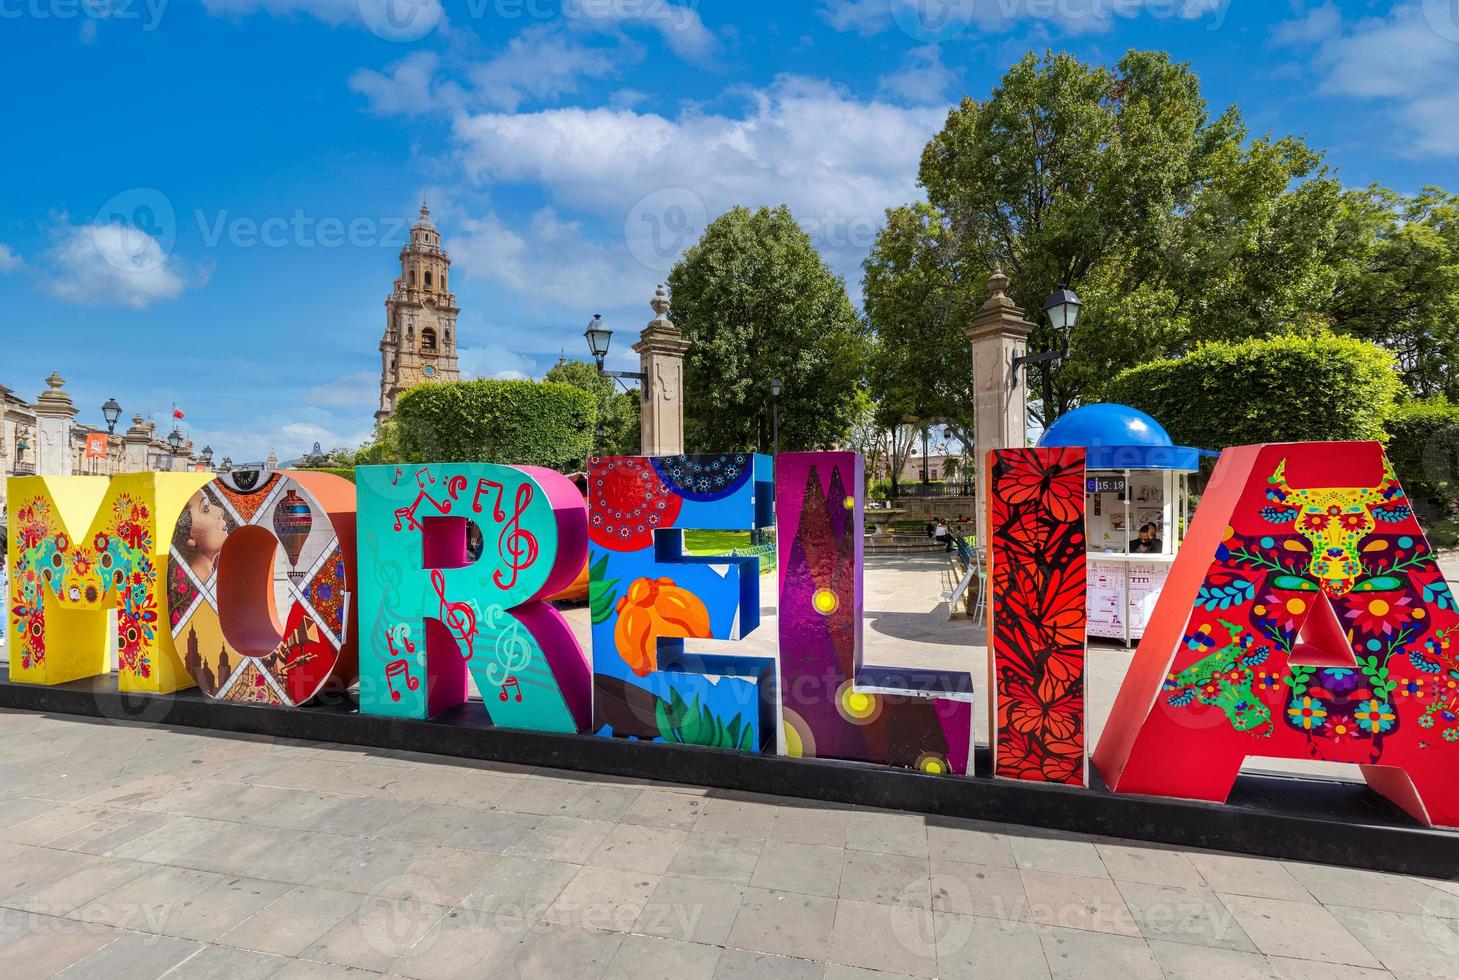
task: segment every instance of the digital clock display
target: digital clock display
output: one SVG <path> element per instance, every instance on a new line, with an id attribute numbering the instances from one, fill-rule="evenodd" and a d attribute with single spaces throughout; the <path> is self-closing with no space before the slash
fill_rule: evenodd
<path id="1" fill-rule="evenodd" d="M 1112 477 L 1096 476 L 1087 478 L 1086 483 L 1087 493 L 1095 494 L 1104 493 L 1124 494 L 1126 490 L 1126 480 L 1122 477 Z"/>

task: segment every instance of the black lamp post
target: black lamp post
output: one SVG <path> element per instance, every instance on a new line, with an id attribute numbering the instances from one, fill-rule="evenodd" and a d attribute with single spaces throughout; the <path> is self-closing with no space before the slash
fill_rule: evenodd
<path id="1" fill-rule="evenodd" d="M 209 446 L 204 446 L 199 455 L 200 461 L 207 467 L 211 467 L 213 456 L 213 449 Z"/>
<path id="2" fill-rule="evenodd" d="M 772 420 L 773 442 L 773 453 L 778 456 L 778 400 L 783 389 L 783 381 L 779 378 L 775 378 L 770 381 L 770 389 L 772 396 Z"/>
<path id="3" fill-rule="evenodd" d="M 645 374 L 641 372 L 609 371 L 603 369 L 604 362 L 610 348 L 612 331 L 603 320 L 601 314 L 595 314 L 585 330 L 584 335 L 590 351 L 594 358 L 599 376 L 607 378 L 618 379 L 622 385 L 622 379 L 630 379 L 645 383 L 647 379 Z M 628 385 L 623 385 L 626 391 Z"/>
<path id="4" fill-rule="evenodd" d="M 232 466 L 231 456 L 224 455 L 220 464 L 220 471 L 227 472 L 231 470 Z"/>
<path id="5" fill-rule="evenodd" d="M 183 436 L 179 429 L 175 426 L 171 433 L 165 438 L 167 443 L 174 453 L 178 452 L 183 442 Z"/>
<path id="6" fill-rule="evenodd" d="M 1049 370 L 1068 358 L 1070 348 L 1069 341 L 1070 335 L 1077 321 L 1082 304 L 1076 294 L 1066 286 L 1060 286 L 1045 302 L 1043 309 L 1051 325 L 1060 336 L 1060 349 L 1032 355 L 1026 354 L 1014 358 L 1012 362 L 1013 371 L 1010 375 L 1010 385 L 1016 385 L 1017 370 L 1022 366 L 1034 364 L 1048 365 Z"/>
<path id="7" fill-rule="evenodd" d="M 106 401 L 101 408 L 102 413 L 106 422 L 109 434 L 114 434 L 116 424 L 122 413 L 122 408 L 115 398 L 111 398 Z"/>

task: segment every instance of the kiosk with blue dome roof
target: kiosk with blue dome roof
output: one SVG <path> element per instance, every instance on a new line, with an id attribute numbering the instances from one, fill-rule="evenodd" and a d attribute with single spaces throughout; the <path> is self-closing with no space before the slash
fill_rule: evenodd
<path id="1" fill-rule="evenodd" d="M 1089 635 L 1121 640 L 1127 645 L 1139 639 L 1164 584 L 1187 523 L 1187 476 L 1198 469 L 1201 455 L 1215 455 L 1199 449 L 1175 445 L 1162 426 L 1148 414 L 1123 404 L 1094 404 L 1078 408 L 1058 418 L 1037 442 L 1040 447 L 1083 447 L 1087 452 L 1086 515 Z"/>

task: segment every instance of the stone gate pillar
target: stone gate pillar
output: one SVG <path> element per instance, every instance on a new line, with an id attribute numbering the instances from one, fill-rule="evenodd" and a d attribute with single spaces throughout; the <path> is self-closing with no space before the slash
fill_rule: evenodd
<path id="1" fill-rule="evenodd" d="M 1010 279 L 999 268 L 986 283 L 991 294 L 964 332 L 970 338 L 974 381 L 974 444 L 972 453 L 976 475 L 976 511 L 977 545 L 986 546 L 986 489 L 985 455 L 991 449 L 1023 448 L 1027 443 L 1026 384 L 1023 370 L 1013 370 L 1012 359 L 1024 353 L 1034 324 L 1026 320 L 1023 312 L 1006 294 Z"/>
<path id="2" fill-rule="evenodd" d="M 63 389 L 64 379 L 54 371 L 46 380 L 48 389 L 36 397 L 35 408 L 37 436 L 36 459 L 36 475 L 68 476 L 73 474 L 72 424 L 78 410 L 67 393 Z"/>
<path id="3" fill-rule="evenodd" d="M 640 341 L 632 347 L 639 355 L 644 380 L 641 391 L 641 455 L 677 455 L 684 452 L 683 367 L 684 356 L 691 344 L 668 318 L 670 303 L 664 284 L 660 284 L 651 303 L 656 316 L 642 331 Z"/>

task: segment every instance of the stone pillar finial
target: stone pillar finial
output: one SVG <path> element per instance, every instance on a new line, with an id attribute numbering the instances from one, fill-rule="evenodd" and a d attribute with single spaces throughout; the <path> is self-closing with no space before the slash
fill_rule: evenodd
<path id="1" fill-rule="evenodd" d="M 73 421 L 78 412 L 70 397 L 63 389 L 64 379 L 54 371 L 46 380 L 47 389 L 37 396 L 34 408 L 36 419 L 36 474 L 70 476 L 74 471 L 74 455 L 72 449 L 72 435 Z"/>
<path id="2" fill-rule="evenodd" d="M 1014 370 L 1012 360 L 1023 353 L 1034 326 L 1007 293 L 1011 281 L 998 266 L 986 281 L 990 295 L 964 331 L 971 343 L 974 397 L 974 443 L 972 455 L 975 465 L 977 492 L 976 516 L 978 545 L 986 547 L 986 453 L 993 449 L 1021 448 L 1026 445 L 1026 386 L 1023 372 Z"/>
<path id="3" fill-rule="evenodd" d="M 684 453 L 683 416 L 683 359 L 691 344 L 668 318 L 671 303 L 665 285 L 660 283 L 650 304 L 656 315 L 645 327 L 633 349 L 640 355 L 641 371 L 645 377 L 641 392 L 641 453 L 645 455 L 676 455 Z"/>

